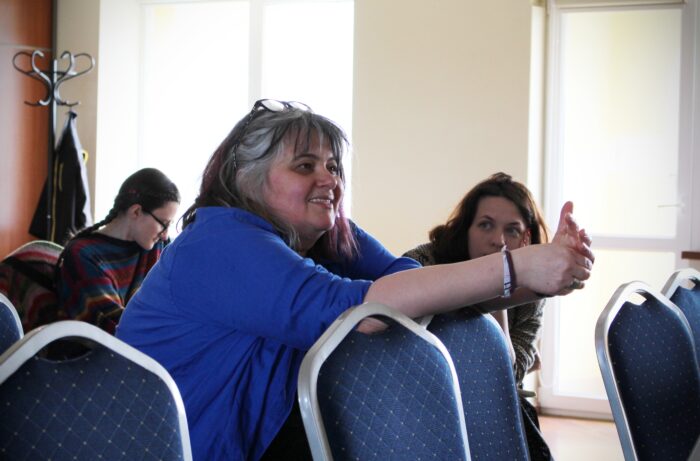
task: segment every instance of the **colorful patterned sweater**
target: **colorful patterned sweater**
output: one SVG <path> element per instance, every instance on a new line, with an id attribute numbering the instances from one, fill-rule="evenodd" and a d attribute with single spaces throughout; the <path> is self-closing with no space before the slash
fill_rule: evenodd
<path id="1" fill-rule="evenodd" d="M 0 263 L 0 290 L 13 304 L 17 310 L 22 322 L 25 334 L 36 327 L 63 319 L 59 317 L 54 281 L 57 260 L 64 247 L 52 242 L 41 240 L 34 240 L 23 245 L 5 257 Z"/>
<path id="2" fill-rule="evenodd" d="M 126 304 L 141 285 L 146 275 L 159 258 L 164 245 L 161 241 L 150 250 L 144 250 L 135 242 L 124 241 L 98 233 L 94 233 L 71 240 L 67 245 L 62 264 L 58 271 L 57 285 L 59 308 L 63 317 L 85 321 L 113 334 Z"/>

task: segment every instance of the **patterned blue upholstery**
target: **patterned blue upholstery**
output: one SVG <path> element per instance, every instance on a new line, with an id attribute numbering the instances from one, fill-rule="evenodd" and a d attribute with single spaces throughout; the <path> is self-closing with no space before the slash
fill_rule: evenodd
<path id="1" fill-rule="evenodd" d="M 423 338 L 430 336 L 432 341 L 439 343 L 433 336 L 409 319 L 402 316 L 400 321 L 381 318 L 390 325 L 388 329 L 376 335 L 366 335 L 353 331 L 335 331 L 336 336 L 325 334 L 306 355 L 299 379 L 300 406 L 314 457 L 318 461 L 328 456 L 318 451 L 319 440 L 314 440 L 312 425 L 317 424 L 324 426 L 328 446 L 334 460 L 405 460 L 409 459 L 454 460 L 469 459 L 463 415 L 459 403 L 459 391 L 454 370 L 443 345 L 435 346 Z M 306 374 L 309 362 L 314 360 L 314 351 L 327 341 L 336 341 L 337 345 L 330 354 L 320 353 L 325 359 L 320 367 L 316 389 L 318 410 L 322 421 L 311 421 L 309 403 L 305 396 L 309 386 Z M 354 326 L 358 318 L 341 317 L 336 323 L 348 320 Z M 407 321 L 412 324 L 413 330 L 406 327 Z M 413 331 L 420 331 L 420 336 Z"/>
<path id="2" fill-rule="evenodd" d="M 672 296 L 671 301 L 678 306 L 685 316 L 689 323 L 694 339 L 697 357 L 700 358 L 700 284 L 696 284 L 692 289 L 678 287 Z"/>
<path id="3" fill-rule="evenodd" d="M 700 272 L 690 269 L 684 269 L 674 273 L 669 280 L 663 290 L 663 293 L 682 311 L 689 323 L 695 344 L 696 355 L 700 361 Z M 682 285 L 687 283 L 690 287 L 688 289 Z"/>
<path id="4" fill-rule="evenodd" d="M 596 330 L 596 347 L 607 392 L 626 459 L 653 460 L 686 460 L 700 434 L 700 377 L 692 338 L 687 323 L 678 309 L 666 297 L 640 282 L 632 282 L 619 288 L 600 317 Z M 644 295 L 645 301 L 638 305 L 628 300 L 633 293 Z"/>
<path id="5" fill-rule="evenodd" d="M 489 317 L 467 310 L 434 316 L 427 328 L 442 341 L 452 357 L 459 379 L 472 459 L 476 461 L 527 460 L 529 456 L 522 420 L 515 379 L 507 345 L 503 334 L 497 323 Z"/>
<path id="6" fill-rule="evenodd" d="M 0 459 L 25 460 L 134 460 L 138 459 L 171 460 L 191 459 L 189 443 L 183 405 L 179 393 L 172 393 L 174 383 L 169 376 L 160 374 L 165 370 L 149 358 L 93 326 L 82 322 L 68 321 L 41 327 L 29 333 L 14 352 L 20 358 L 6 357 L 0 365 L 0 407 L 2 411 L 0 422 Z M 51 341 L 31 341 L 52 328 L 65 328 L 65 324 L 81 324 L 76 332 L 85 328 L 94 329 L 89 339 L 93 340 L 108 337 L 109 341 L 92 344 L 89 352 L 78 358 L 62 361 L 51 361 L 36 355 L 36 349 Z M 23 345 L 33 353 L 24 357 Z M 14 368 L 9 374 L 5 368 Z M 124 351 L 133 358 L 123 356 Z"/>
<path id="7" fill-rule="evenodd" d="M 4 295 L 0 294 L 0 354 L 7 350 L 10 346 L 20 339 L 23 335 L 22 327 L 17 313 L 13 305 Z"/>

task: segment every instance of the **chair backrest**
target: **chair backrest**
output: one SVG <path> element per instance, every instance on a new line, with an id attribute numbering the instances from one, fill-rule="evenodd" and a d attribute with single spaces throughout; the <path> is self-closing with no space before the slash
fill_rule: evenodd
<path id="1" fill-rule="evenodd" d="M 435 316 L 431 319 L 423 319 L 429 331 L 436 335 L 444 344 L 453 360 L 459 380 L 463 406 L 470 442 L 470 450 L 473 461 L 529 460 L 529 455 L 512 363 L 503 331 L 493 317 L 468 310 L 464 310 Z"/>
<path id="2" fill-rule="evenodd" d="M 58 320 L 57 297 L 54 285 L 54 278 L 56 263 L 64 247 L 50 241 L 36 240 L 25 244 L 15 250 L 0 261 L 0 293 L 4 294 L 13 304 L 19 314 L 24 330 L 28 332 L 35 327 Z"/>
<path id="3" fill-rule="evenodd" d="M 298 395 L 302 417 L 314 460 L 385 460 L 432 459 L 470 460 L 468 442 L 457 377 L 449 355 L 439 340 L 407 317 L 379 304 L 365 304 L 348 310 L 336 320 L 306 354 L 301 366 L 298 382 Z M 367 316 L 379 316 L 390 326 L 379 334 L 367 335 L 354 331 L 355 326 Z"/>
<path id="4" fill-rule="evenodd" d="M 662 289 L 662 293 L 674 303 L 682 311 L 689 323 L 694 339 L 697 357 L 700 361 L 700 271 L 691 268 L 687 268 L 676 271 L 671 275 Z"/>
<path id="5" fill-rule="evenodd" d="M 598 360 L 624 455 L 626 460 L 686 460 L 700 434 L 700 376 L 693 341 L 688 323 L 679 309 L 659 292 L 641 282 L 630 282 L 619 287 L 601 314 L 596 325 L 595 340 Z M 645 299 L 640 305 L 633 301 L 640 295 Z"/>
<path id="6" fill-rule="evenodd" d="M 0 293 L 0 355 L 23 336 L 23 331 L 20 319 L 14 307 L 7 297 Z"/>
<path id="7" fill-rule="evenodd" d="M 192 460 L 189 437 L 183 402 L 176 385 L 165 369 L 149 357 L 96 327 L 80 321 L 60 321 L 31 331 L 0 356 L 0 406 L 2 413 L 0 420 L 0 459 L 25 460 L 43 459 L 64 460 L 128 460 L 139 459 Z M 63 361 L 51 361 L 41 357 L 41 350 L 53 342 L 68 338 L 90 344 L 90 351 L 80 357 Z"/>

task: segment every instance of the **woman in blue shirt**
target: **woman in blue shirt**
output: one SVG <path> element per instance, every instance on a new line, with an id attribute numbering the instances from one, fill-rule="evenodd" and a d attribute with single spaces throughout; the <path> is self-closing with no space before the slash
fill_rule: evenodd
<path id="1" fill-rule="evenodd" d="M 309 458 L 305 436 L 295 411 L 297 374 L 304 354 L 329 325 L 347 308 L 365 302 L 380 302 L 413 317 L 450 310 L 508 294 L 516 283 L 538 293 L 559 294 L 570 292 L 590 276 L 593 254 L 569 214 L 551 244 L 529 246 L 505 255 L 491 255 L 460 263 L 422 268 L 412 259 L 394 257 L 382 245 L 346 218 L 343 209 L 344 176 L 341 159 L 348 141 L 339 126 L 300 103 L 259 100 L 248 115 L 241 120 L 213 154 L 203 174 L 199 196 L 184 216 L 184 232 L 168 247 L 124 312 L 116 335 L 159 361 L 175 379 L 185 404 L 195 460 L 246 460 L 273 459 L 283 453 L 285 459 Z M 365 322 L 357 329 L 371 333 L 377 324 Z"/>

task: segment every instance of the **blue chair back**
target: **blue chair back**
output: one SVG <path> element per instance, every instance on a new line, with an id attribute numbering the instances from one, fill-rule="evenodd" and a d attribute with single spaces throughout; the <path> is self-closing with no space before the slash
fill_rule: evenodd
<path id="1" fill-rule="evenodd" d="M 0 458 L 16 460 L 131 460 L 140 459 L 191 460 L 189 436 L 182 400 L 173 380 L 162 367 L 150 358 L 97 328 L 84 322 L 62 321 L 33 330 L 0 357 L 0 406 L 2 413 L 0 420 Z M 77 358 L 61 361 L 52 361 L 41 357 L 41 352 L 48 344 L 63 338 L 79 339 L 85 344 L 90 343 L 89 352 Z"/>
<path id="2" fill-rule="evenodd" d="M 23 331 L 20 319 L 16 310 L 12 304 L 6 296 L 0 293 L 0 355 L 23 336 Z"/>
<path id="3" fill-rule="evenodd" d="M 680 310 L 663 295 L 642 282 L 629 282 L 617 290 L 600 316 L 596 326 L 596 346 L 600 368 L 624 454 L 626 460 L 686 460 L 700 434 L 700 375 L 689 325 Z M 645 299 L 640 305 L 631 301 L 637 294 Z"/>
<path id="4" fill-rule="evenodd" d="M 459 379 L 463 407 L 469 436 L 471 457 L 474 461 L 529 460 L 529 455 L 520 408 L 516 383 L 508 348 L 503 332 L 493 317 L 467 310 L 434 316 L 429 322 L 428 329 L 440 339 L 452 357 Z"/>
<path id="5" fill-rule="evenodd" d="M 381 305 L 368 304 L 353 308 L 341 315 L 306 354 L 299 373 L 299 404 L 314 460 L 387 460 L 432 459 L 470 460 L 457 378 L 449 355 L 437 338 L 408 318 Z M 373 315 L 378 315 L 390 325 L 384 332 L 367 336 L 352 330 L 362 319 Z"/>
<path id="6" fill-rule="evenodd" d="M 695 344 L 696 355 L 700 363 L 700 271 L 690 268 L 675 271 L 669 279 L 662 290 L 663 294 L 668 298 L 682 311 L 689 323 Z"/>

